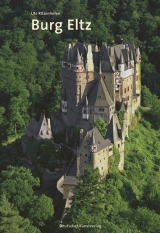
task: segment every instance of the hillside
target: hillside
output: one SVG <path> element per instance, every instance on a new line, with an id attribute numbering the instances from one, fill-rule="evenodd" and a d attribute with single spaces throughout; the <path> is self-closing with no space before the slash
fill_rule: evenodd
<path id="1" fill-rule="evenodd" d="M 141 109 L 142 118 L 138 117 L 139 121 L 136 125 L 137 117 L 134 118 L 131 126 L 132 130 L 129 131 L 129 137 L 126 141 L 125 146 L 125 169 L 121 172 L 118 171 L 117 167 L 113 167 L 113 171 L 108 175 L 106 180 L 100 187 L 103 194 L 101 198 L 99 193 L 96 194 L 96 200 L 100 199 L 103 204 L 103 208 L 101 208 L 96 203 L 95 208 L 91 213 L 89 210 L 88 202 L 92 204 L 92 200 L 83 197 L 82 194 L 84 190 L 89 195 L 89 190 L 91 190 L 93 185 L 97 185 L 98 181 L 94 176 L 98 176 L 95 171 L 86 173 L 87 179 L 87 185 L 80 188 L 81 192 L 74 197 L 71 209 L 67 211 L 69 216 L 64 220 L 64 224 L 71 224 L 75 225 L 82 224 L 91 224 L 93 223 L 98 226 L 101 225 L 101 229 L 84 229 L 86 233 L 94 232 L 127 233 L 125 232 L 144 233 L 154 233 L 160 232 L 160 187 L 159 183 L 160 177 L 160 130 L 155 130 L 146 118 L 147 111 Z M 58 232 L 76 232 L 77 229 L 69 229 L 69 231 L 57 228 Z M 83 200 L 83 205 L 79 203 Z M 88 186 L 89 183 L 93 184 Z"/>
<path id="2" fill-rule="evenodd" d="M 159 95 L 160 91 L 160 75 L 159 62 L 160 57 L 159 53 L 160 45 L 160 18 L 159 14 L 160 4 L 158 0 L 144 2 L 136 0 L 129 1 L 111 0 L 106 1 L 102 0 L 98 1 L 92 0 L 53 1 L 22 1 L 8 0 L 0 4 L 1 13 L 0 16 L 0 60 L 1 64 L 0 71 L 0 79 L 1 83 L 0 92 L 0 97 L 1 101 L 0 106 L 0 127 L 1 131 L 0 136 L 0 144 L 7 140 L 8 136 L 23 132 L 32 117 L 38 119 L 41 113 L 45 109 L 47 116 L 59 108 L 59 103 L 61 76 L 61 61 L 64 50 L 68 43 L 74 41 L 89 43 L 96 43 L 100 46 L 105 40 L 109 46 L 120 43 L 122 38 L 125 40 L 134 41 L 136 47 L 140 47 L 142 58 L 142 84 L 148 86 L 153 93 Z M 63 22 L 63 32 L 57 35 L 54 30 L 42 30 L 32 31 L 32 19 L 37 19 L 44 22 Z M 86 22 L 91 22 L 91 31 L 76 30 L 70 31 L 67 28 L 67 20 L 79 18 Z M 52 11 L 60 13 L 56 15 L 34 15 L 30 12 L 45 12 Z"/>

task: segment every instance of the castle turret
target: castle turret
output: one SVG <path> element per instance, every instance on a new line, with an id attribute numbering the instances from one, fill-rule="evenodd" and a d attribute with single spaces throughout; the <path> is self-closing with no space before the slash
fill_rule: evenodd
<path id="1" fill-rule="evenodd" d="M 124 71 L 125 62 L 124 59 L 122 52 L 121 51 L 120 58 L 120 63 L 118 64 L 118 68 L 120 71 Z"/>
<path id="2" fill-rule="evenodd" d="M 99 69 L 99 77 L 103 76 L 102 75 L 102 71 L 101 62 L 101 56 L 100 56 Z"/>
<path id="3" fill-rule="evenodd" d="M 91 45 L 88 45 L 87 60 L 86 67 L 87 71 L 94 71 L 94 67 L 93 58 L 92 49 Z"/>
<path id="4" fill-rule="evenodd" d="M 130 55 L 129 48 L 127 51 L 127 64 L 129 70 L 131 64 Z"/>
<path id="5" fill-rule="evenodd" d="M 134 63 L 133 52 L 131 48 L 130 56 L 131 60 L 131 64 L 133 68 L 134 67 Z"/>
<path id="6" fill-rule="evenodd" d="M 73 67 L 75 67 L 74 71 L 78 73 L 80 73 L 84 71 L 83 61 L 80 55 L 79 50 L 77 47 L 77 61 L 75 66 Z"/>
<path id="7" fill-rule="evenodd" d="M 141 62 L 141 56 L 139 48 L 140 47 L 136 48 L 136 59 L 137 63 Z"/>
<path id="8" fill-rule="evenodd" d="M 93 130 L 92 134 L 90 148 L 90 152 L 92 153 L 96 153 L 97 151 L 97 146 L 95 142 L 95 137 L 94 132 Z"/>
<path id="9" fill-rule="evenodd" d="M 98 52 L 98 47 L 96 42 L 95 48 L 95 52 Z"/>

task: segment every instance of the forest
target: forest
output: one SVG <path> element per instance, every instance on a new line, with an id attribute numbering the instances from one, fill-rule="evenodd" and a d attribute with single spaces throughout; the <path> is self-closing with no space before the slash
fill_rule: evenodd
<path id="1" fill-rule="evenodd" d="M 6 0 L 0 2 L 0 113 L 0 203 L 0 217 L 1 221 L 0 232 L 10 233 L 33 232 L 57 232 L 67 232 L 67 229 L 59 229 L 59 211 L 55 196 L 55 187 L 45 192 L 41 187 L 40 181 L 41 175 L 40 171 L 32 174 L 29 169 L 21 167 L 23 154 L 20 144 L 20 138 L 24 133 L 31 118 L 39 119 L 41 112 L 45 111 L 47 116 L 59 109 L 60 105 L 61 61 L 63 53 L 69 42 L 75 41 L 98 44 L 99 47 L 105 40 L 109 46 L 121 43 L 121 39 L 133 41 L 140 48 L 142 59 L 142 106 L 132 123 L 128 139 L 125 146 L 125 170 L 120 173 L 113 167 L 107 180 L 99 184 L 102 189 L 101 195 L 97 190 L 97 202 L 93 203 L 95 209 L 88 209 L 88 203 L 83 203 L 83 208 L 79 210 L 78 196 L 75 196 L 73 207 L 67 215 L 67 223 L 80 223 L 85 224 L 84 219 L 90 224 L 94 222 L 103 226 L 103 229 L 83 229 L 83 232 L 129 232 L 160 232 L 160 195 L 159 191 L 160 147 L 160 70 L 159 62 L 160 58 L 160 0 L 124 0 L 73 0 L 69 1 L 63 0 Z M 63 22 L 63 32 L 58 34 L 51 30 L 32 30 L 32 19 L 44 22 Z M 85 22 L 91 22 L 91 30 L 68 30 L 66 19 L 81 19 Z M 85 176 L 99 183 L 96 169 L 92 175 L 88 167 Z M 30 12 L 40 12 L 58 12 L 54 15 L 34 15 Z M 12 151 L 16 147 L 14 161 L 12 157 Z M 80 190 L 88 190 L 85 186 L 79 186 Z M 77 232 L 75 228 L 71 231 Z"/>

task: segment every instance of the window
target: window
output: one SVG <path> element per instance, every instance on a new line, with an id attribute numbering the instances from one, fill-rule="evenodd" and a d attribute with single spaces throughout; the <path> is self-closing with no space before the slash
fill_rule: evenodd
<path id="1" fill-rule="evenodd" d="M 85 154 L 85 157 L 87 157 L 87 154 Z"/>
<path id="2" fill-rule="evenodd" d="M 100 169 L 103 170 L 103 167 Z"/>
<path id="3" fill-rule="evenodd" d="M 112 148 L 109 148 L 109 151 L 112 151 Z"/>
<path id="4" fill-rule="evenodd" d="M 104 108 L 99 108 L 100 113 L 101 112 L 104 112 Z"/>
<path id="5" fill-rule="evenodd" d="M 86 161 L 85 162 L 86 164 Z"/>
<path id="6" fill-rule="evenodd" d="M 132 83 L 131 85 L 131 90 L 132 88 Z"/>
<path id="7" fill-rule="evenodd" d="M 82 156 L 82 154 L 79 155 Z"/>
<path id="8" fill-rule="evenodd" d="M 126 88 L 124 88 L 124 93 L 126 93 Z"/>
<path id="9" fill-rule="evenodd" d="M 118 148 L 120 148 L 120 144 L 118 144 Z"/>
<path id="10" fill-rule="evenodd" d="M 129 85 L 128 87 L 128 92 L 129 90 Z"/>
<path id="11" fill-rule="evenodd" d="M 138 81 L 138 76 L 136 76 L 136 81 Z"/>
<path id="12" fill-rule="evenodd" d="M 43 135 L 43 132 L 41 130 L 41 135 Z"/>

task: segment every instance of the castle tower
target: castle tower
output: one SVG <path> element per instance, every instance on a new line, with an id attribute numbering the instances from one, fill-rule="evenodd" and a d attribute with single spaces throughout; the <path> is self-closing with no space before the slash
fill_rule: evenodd
<path id="1" fill-rule="evenodd" d="M 93 169 L 98 168 L 102 177 L 105 177 L 108 172 L 108 162 L 109 152 L 109 148 L 112 148 L 112 144 L 111 144 L 110 140 L 106 139 L 103 138 L 97 128 L 96 127 L 89 131 L 88 131 L 82 142 L 79 147 L 77 151 L 77 176 L 82 175 L 87 164 L 90 164 Z"/>
<path id="2" fill-rule="evenodd" d="M 129 66 L 131 66 L 130 53 L 128 48 L 127 53 L 127 64 L 128 68 L 132 68 Z"/>
<path id="3" fill-rule="evenodd" d="M 134 66 L 134 61 L 132 48 L 130 54 L 131 60 L 131 64 L 133 68 Z"/>
<path id="4" fill-rule="evenodd" d="M 88 45 L 87 59 L 86 68 L 86 69 L 89 73 L 90 71 L 93 72 L 94 70 L 93 56 L 92 49 L 91 45 Z"/>
<path id="5" fill-rule="evenodd" d="M 123 72 L 125 67 L 125 63 L 124 58 L 122 52 L 120 54 L 120 63 L 118 65 L 118 70 L 122 72 Z"/>

